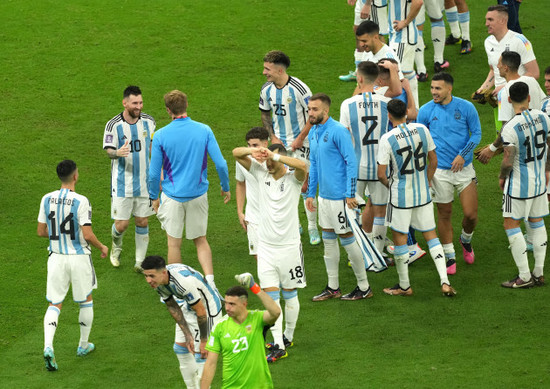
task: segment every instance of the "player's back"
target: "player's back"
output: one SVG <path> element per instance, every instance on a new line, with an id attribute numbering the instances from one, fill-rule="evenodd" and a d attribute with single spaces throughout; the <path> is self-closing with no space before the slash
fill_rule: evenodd
<path id="1" fill-rule="evenodd" d="M 91 224 L 91 207 L 87 198 L 68 189 L 62 189 L 46 194 L 42 199 L 38 221 L 47 225 L 49 237 L 49 251 L 55 253 L 67 255 L 76 254 L 90 254 L 91 251 L 87 242 L 84 238 L 82 231 L 81 226 Z"/>
<path id="2" fill-rule="evenodd" d="M 502 132 L 502 138 L 505 146 L 513 144 L 516 150 L 512 171 L 504 191 L 511 197 L 524 199 L 535 197 L 545 193 L 546 189 L 545 164 L 547 157 L 547 143 L 548 133 L 550 126 L 550 120 L 546 114 L 541 110 L 525 110 L 520 114 L 518 114 L 504 125 Z"/>

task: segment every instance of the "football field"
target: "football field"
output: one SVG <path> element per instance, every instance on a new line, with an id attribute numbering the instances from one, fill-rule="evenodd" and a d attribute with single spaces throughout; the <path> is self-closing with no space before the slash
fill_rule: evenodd
<path id="1" fill-rule="evenodd" d="M 42 355 L 46 284 L 47 240 L 35 235 L 40 198 L 60 186 L 54 167 L 63 159 L 75 159 L 81 175 L 75 191 L 88 197 L 93 207 L 93 229 L 99 239 L 110 248 L 110 161 L 102 147 L 104 124 L 122 110 L 122 89 L 133 83 L 143 90 L 144 111 L 155 118 L 159 129 L 170 122 L 161 97 L 171 89 L 180 89 L 189 95 L 188 116 L 212 127 L 230 169 L 232 201 L 224 206 L 213 162 L 209 162 L 209 223 L 207 237 L 212 248 L 216 281 L 221 292 L 235 284 L 233 275 L 248 271 L 256 274 L 254 258 L 248 255 L 246 234 L 239 225 L 236 211 L 233 148 L 246 144 L 243 137 L 251 127 L 261 125 L 258 107 L 264 53 L 275 48 L 288 54 L 292 62 L 288 73 L 305 81 L 313 92 L 325 92 L 333 99 L 331 115 L 338 120 L 340 103 L 352 94 L 355 84 L 340 82 L 337 76 L 353 68 L 353 9 L 342 0 L 312 2 L 303 0 L 151 1 L 28 1 L 0 0 L 0 143 L 4 149 L 0 169 L 0 388 L 178 388 L 184 386 L 173 349 L 174 321 L 142 276 L 133 272 L 134 230 L 132 222 L 125 236 L 120 268 L 116 269 L 93 248 L 93 257 L 99 285 L 94 294 L 94 323 L 90 338 L 97 350 L 85 358 L 76 358 L 79 335 L 78 306 L 68 294 L 60 316 L 54 343 L 59 372 L 46 372 Z M 276 388 L 454 388 L 545 387 L 550 384 L 550 361 L 546 344 L 550 336 L 549 287 L 512 291 L 499 286 L 517 274 L 502 224 L 502 195 L 497 185 L 501 157 L 495 157 L 487 166 L 474 161 L 479 183 L 479 222 L 472 240 L 477 259 L 473 265 L 465 265 L 458 242 L 462 215 L 458 206 L 453 216 L 458 273 L 449 279 L 459 294 L 453 300 L 441 296 L 436 268 L 428 254 L 409 268 L 414 295 L 410 298 L 384 296 L 381 290 L 398 282 L 395 268 L 368 277 L 375 296 L 370 300 L 310 302 L 327 285 L 322 245 L 311 247 L 305 233 L 303 243 L 308 287 L 300 292 L 301 311 L 289 357 L 270 366 Z M 469 1 L 473 53 L 460 56 L 460 46 L 446 46 L 445 56 L 455 79 L 454 95 L 468 99 L 487 77 L 488 67 L 483 42 L 487 35 L 484 20 L 486 9 L 493 1 Z M 543 79 L 544 70 L 550 63 L 548 14 L 539 1 L 524 1 L 519 16 L 524 33 L 533 45 Z M 149 254 L 166 255 L 166 238 L 155 216 L 150 218 Z M 494 140 L 493 109 L 476 104 L 482 122 L 482 145 Z M 345 294 L 355 288 L 355 278 L 341 249 L 340 284 Z M 183 262 L 200 270 L 193 243 L 185 240 L 182 246 Z M 433 49 L 426 24 L 426 67 L 433 76 Z M 430 100 L 429 82 L 419 84 L 421 104 Z M 220 361 L 212 388 L 220 388 L 222 367 Z M 261 308 L 255 296 L 248 305 Z M 300 205 L 302 225 L 307 225 Z"/>

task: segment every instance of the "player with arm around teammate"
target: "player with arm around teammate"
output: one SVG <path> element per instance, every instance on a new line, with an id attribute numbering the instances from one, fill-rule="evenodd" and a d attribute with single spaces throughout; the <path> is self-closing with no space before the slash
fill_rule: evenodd
<path id="1" fill-rule="evenodd" d="M 264 351 L 264 334 L 269 326 L 273 325 L 281 313 L 280 307 L 255 282 L 250 272 L 234 276 L 241 286 L 235 286 L 228 289 L 225 295 L 225 304 L 226 314 L 213 330 L 210 335 L 207 346 L 208 355 L 201 382 L 201 389 L 209 389 L 216 371 L 218 359 L 221 353 L 223 364 L 222 388 L 240 388 L 269 389 L 274 388 Z M 248 298 L 248 291 L 244 288 L 249 288 L 260 300 L 266 311 L 247 310 Z"/>
<path id="2" fill-rule="evenodd" d="M 151 116 L 142 112 L 143 102 L 141 90 L 136 86 L 128 86 L 123 93 L 123 101 L 124 111 L 113 118 L 106 124 L 104 134 L 103 147 L 111 161 L 111 216 L 114 221 L 111 229 L 112 245 L 110 260 L 114 267 L 119 267 L 123 240 L 123 236 L 129 225 L 130 217 L 135 216 L 135 271 L 141 271 L 140 265 L 146 255 L 149 240 L 148 217 L 154 214 L 149 197 L 147 187 L 148 170 L 150 157 L 151 141 L 156 126 L 155 121 Z"/>
<path id="3" fill-rule="evenodd" d="M 255 177 L 258 182 L 260 213 L 261 217 L 258 230 L 258 273 L 261 288 L 279 305 L 281 288 L 285 305 L 285 328 L 284 335 L 282 329 L 283 315 L 281 315 L 271 330 L 273 337 L 273 343 L 267 346 L 269 351 L 267 358 L 268 362 L 274 362 L 287 356 L 286 348 L 293 345 L 294 332 L 299 314 L 300 308 L 297 289 L 306 287 L 306 281 L 302 249 L 299 233 L 299 224 L 297 207 L 302 186 L 307 174 L 307 165 L 303 160 L 286 156 L 286 150 L 281 144 L 273 144 L 268 148 L 249 148 L 241 147 L 233 150 L 233 154 L 239 163 Z"/>
<path id="4" fill-rule="evenodd" d="M 400 282 L 393 287 L 384 289 L 384 293 L 391 295 L 409 296 L 413 294 L 410 284 L 408 271 L 409 253 L 407 242 L 407 237 L 410 226 L 422 232 L 426 240 L 440 278 L 441 290 L 444 295 L 451 297 L 455 296 L 456 292 L 451 286 L 447 276 L 445 258 L 443 249 L 435 231 L 435 221 L 429 186 L 437 166 L 437 157 L 435 151 L 435 145 L 428 130 L 424 125 L 412 123 L 406 125 L 406 106 L 402 101 L 395 99 L 388 103 L 388 116 L 395 127 L 380 139 L 377 161 L 379 179 L 390 191 L 387 219 L 393 232 L 393 239 L 395 243 L 394 258 Z M 388 180 L 386 175 L 388 166 L 392 174 Z"/>
<path id="5" fill-rule="evenodd" d="M 158 292 L 176 323 L 175 339 L 173 348 L 179 362 L 181 374 L 188 389 L 198 389 L 206 357 L 206 344 L 209 333 L 215 324 L 221 320 L 222 301 L 215 290 L 207 284 L 201 273 L 184 264 L 166 264 L 163 257 L 158 256 L 148 256 L 143 262 L 143 273 L 148 284 Z"/>
<path id="6" fill-rule="evenodd" d="M 61 189 L 44 195 L 41 201 L 37 229 L 38 236 L 49 239 L 49 252 L 47 278 L 47 290 L 46 297 L 49 302 L 49 306 L 44 317 L 44 357 L 46 369 L 50 371 L 59 370 L 55 359 L 53 341 L 58 324 L 58 320 L 63 301 L 71 284 L 74 301 L 80 304 L 79 322 L 80 326 L 80 341 L 77 351 L 77 356 L 85 356 L 95 349 L 95 345 L 88 342 L 93 320 L 93 306 L 92 291 L 97 288 L 97 281 L 92 261 L 90 244 L 101 251 L 101 257 L 106 258 L 109 249 L 99 241 L 92 230 L 91 221 L 92 208 L 87 198 L 75 192 L 75 185 L 79 178 L 78 169 L 75 162 L 71 160 L 64 160 L 57 165 L 57 174 L 61 182 Z"/>
<path id="7" fill-rule="evenodd" d="M 548 134 L 550 127 L 550 120 L 546 114 L 539 110 L 529 109 L 529 86 L 523 82 L 516 82 L 509 88 L 509 98 L 513 105 L 515 116 L 504 125 L 501 134 L 504 147 L 504 154 L 498 183 L 503 191 L 503 207 L 504 227 L 510 243 L 510 248 L 519 273 L 514 279 L 501 283 L 503 287 L 514 289 L 545 285 L 543 272 L 547 246 L 547 233 L 543 219 L 549 212 L 547 197 L 543 195 L 546 191 L 546 182 L 550 169 L 550 162 L 547 157 L 550 140 Z M 530 273 L 525 240 L 520 228 L 520 222 L 527 216 L 531 231 L 531 236 L 535 261 L 533 272 Z"/>

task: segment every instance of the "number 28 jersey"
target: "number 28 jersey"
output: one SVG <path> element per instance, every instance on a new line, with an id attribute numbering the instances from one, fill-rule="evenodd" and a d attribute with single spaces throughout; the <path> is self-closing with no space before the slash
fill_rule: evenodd
<path id="1" fill-rule="evenodd" d="M 416 123 L 406 124 L 401 124 L 382 136 L 379 144 L 378 161 L 379 165 L 390 165 L 390 203 L 397 208 L 412 208 L 424 205 L 431 201 L 427 171 L 427 153 L 435 149 L 435 145 L 428 129 L 424 125 Z"/>
<path id="2" fill-rule="evenodd" d="M 134 124 L 130 124 L 125 121 L 122 114 L 117 115 L 106 124 L 104 135 L 103 146 L 104 149 L 111 148 L 117 150 L 124 145 L 127 140 L 130 148 L 130 153 L 127 157 L 114 159 L 112 160 L 111 171 L 111 197 L 149 197 L 147 185 L 147 181 L 149 169 L 151 142 L 156 125 L 154 119 L 147 114 L 141 113 L 138 121 Z"/>
<path id="3" fill-rule="evenodd" d="M 91 220 L 92 208 L 87 198 L 68 189 L 62 189 L 46 194 L 41 201 L 38 222 L 47 224 L 49 236 L 49 251 L 54 253 L 67 255 L 78 254 L 91 254 L 90 248 L 82 233 L 81 226 L 91 225 Z"/>

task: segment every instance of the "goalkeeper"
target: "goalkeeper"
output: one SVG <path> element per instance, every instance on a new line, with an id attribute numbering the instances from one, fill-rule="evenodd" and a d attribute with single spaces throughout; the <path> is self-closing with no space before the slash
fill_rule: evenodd
<path id="1" fill-rule="evenodd" d="M 228 289 L 225 295 L 225 306 L 227 315 L 216 326 L 211 333 L 206 347 L 208 355 L 201 381 L 201 388 L 207 389 L 211 385 L 216 369 L 218 358 L 221 353 L 223 361 L 223 369 L 222 388 L 273 388 L 272 380 L 265 356 L 264 347 L 264 334 L 268 327 L 272 326 L 280 315 L 282 310 L 274 300 L 255 283 L 253 276 L 249 272 L 234 276 L 241 286 L 235 286 Z M 248 298 L 248 291 L 244 288 L 249 288 L 261 301 L 266 311 L 247 310 Z"/>

